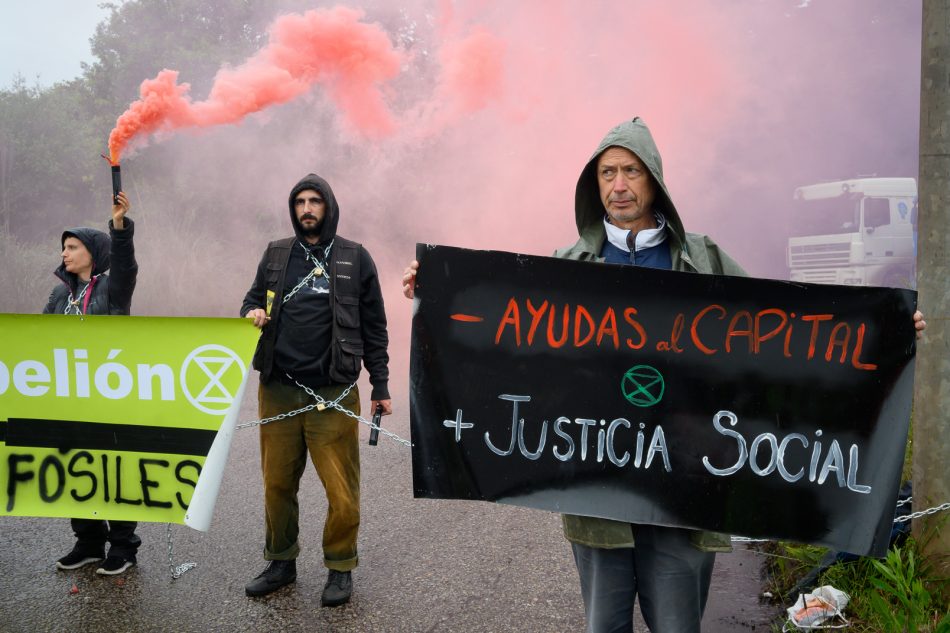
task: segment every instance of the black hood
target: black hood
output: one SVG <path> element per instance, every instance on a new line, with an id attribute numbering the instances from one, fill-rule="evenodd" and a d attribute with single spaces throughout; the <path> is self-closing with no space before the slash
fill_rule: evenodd
<path id="1" fill-rule="evenodd" d="M 326 205 L 324 218 L 320 226 L 319 242 L 326 244 L 335 237 L 339 218 L 339 207 L 332 190 L 328 183 L 322 178 L 314 173 L 310 173 L 299 181 L 292 189 L 289 196 L 289 211 L 294 231 L 298 238 L 303 239 L 302 229 L 296 216 L 294 202 L 297 195 L 304 190 L 316 190 L 323 198 Z"/>
<path id="2" fill-rule="evenodd" d="M 110 258 L 111 242 L 110 237 L 104 232 L 88 227 L 79 227 L 64 231 L 61 237 L 61 249 L 64 249 L 65 240 L 70 236 L 79 239 L 92 256 L 93 264 L 92 272 L 93 276 L 106 272 L 110 267 L 111 262 Z M 54 273 L 58 277 L 67 283 L 71 288 L 75 288 L 77 276 L 66 271 L 65 264 L 61 262 Z"/>

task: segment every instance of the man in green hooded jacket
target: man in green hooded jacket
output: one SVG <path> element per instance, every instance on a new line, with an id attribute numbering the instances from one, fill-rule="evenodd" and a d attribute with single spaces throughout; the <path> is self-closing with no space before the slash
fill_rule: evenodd
<path id="1" fill-rule="evenodd" d="M 707 236 L 686 232 L 664 181 L 660 156 L 649 130 L 638 117 L 614 127 L 601 142 L 579 177 L 575 195 L 575 212 L 579 238 L 573 246 L 556 251 L 555 256 L 570 259 L 632 265 L 708 274 L 745 275 L 743 269 Z M 563 515 L 564 535 L 571 541 L 585 606 L 588 632 L 632 630 L 633 605 L 639 594 L 641 611 L 650 630 L 656 633 L 700 631 L 716 551 L 730 551 L 729 536 L 671 527 L 635 524 L 599 518 Z"/>

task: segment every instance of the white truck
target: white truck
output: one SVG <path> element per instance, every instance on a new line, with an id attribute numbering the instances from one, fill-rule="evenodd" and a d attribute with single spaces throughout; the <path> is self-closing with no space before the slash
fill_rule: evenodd
<path id="1" fill-rule="evenodd" d="M 913 288 L 916 284 L 916 220 L 917 188 L 914 178 L 858 178 L 799 187 L 794 194 L 796 205 L 793 223 L 793 236 L 788 239 L 787 261 L 790 281 Z"/>

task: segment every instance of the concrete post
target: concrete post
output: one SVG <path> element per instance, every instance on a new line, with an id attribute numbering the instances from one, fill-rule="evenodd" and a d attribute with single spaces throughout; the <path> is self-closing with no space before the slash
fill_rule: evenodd
<path id="1" fill-rule="evenodd" d="M 919 305 L 928 325 L 924 338 L 918 345 L 917 356 L 913 440 L 913 506 L 915 510 L 926 509 L 950 501 L 950 322 L 947 317 L 950 312 L 950 0 L 923 0 L 919 189 L 919 225 L 918 275 Z M 914 520 L 913 531 L 916 538 L 926 541 L 924 555 L 933 563 L 941 566 L 944 571 L 950 570 L 950 510 Z"/>

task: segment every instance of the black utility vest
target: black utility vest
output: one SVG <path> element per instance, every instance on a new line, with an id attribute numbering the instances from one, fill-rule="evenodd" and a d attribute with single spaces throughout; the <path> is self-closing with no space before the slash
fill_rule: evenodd
<path id="1" fill-rule="evenodd" d="M 363 352 L 363 344 L 360 325 L 360 252 L 361 244 L 336 236 L 330 253 L 329 272 L 330 303 L 332 318 L 330 377 L 335 382 L 347 384 L 354 382 L 359 376 Z M 266 291 L 275 293 L 270 312 L 270 324 L 264 327 L 254 356 L 253 365 L 260 372 L 262 381 L 266 383 L 271 378 L 278 321 L 282 305 L 286 272 L 291 250 L 299 239 L 294 237 L 270 242 L 266 252 Z"/>

